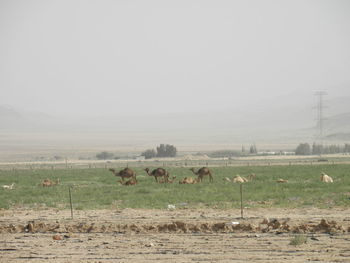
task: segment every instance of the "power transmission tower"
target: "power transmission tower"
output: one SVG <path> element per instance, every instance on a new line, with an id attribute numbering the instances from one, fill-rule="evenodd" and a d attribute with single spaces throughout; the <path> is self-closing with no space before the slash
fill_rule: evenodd
<path id="1" fill-rule="evenodd" d="M 326 106 L 324 105 L 323 96 L 327 95 L 327 93 L 323 91 L 319 91 L 314 94 L 318 97 L 317 110 L 317 124 L 319 132 L 317 136 L 317 138 L 321 140 L 321 142 L 322 142 L 324 134 L 324 122 L 325 118 L 324 117 L 324 109 Z"/>

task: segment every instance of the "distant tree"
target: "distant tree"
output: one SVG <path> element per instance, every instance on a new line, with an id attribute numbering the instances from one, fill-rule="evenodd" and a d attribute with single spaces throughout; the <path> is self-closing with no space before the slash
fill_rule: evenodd
<path id="1" fill-rule="evenodd" d="M 328 153 L 331 154 L 340 153 L 341 151 L 340 146 L 336 145 L 331 145 L 327 147 L 328 149 Z"/>
<path id="2" fill-rule="evenodd" d="M 156 146 L 157 154 L 156 156 L 159 157 L 167 157 L 166 154 L 166 149 L 165 144 L 160 144 L 157 148 Z"/>
<path id="3" fill-rule="evenodd" d="M 295 151 L 295 154 L 298 155 L 310 155 L 311 153 L 311 148 L 309 144 L 307 143 L 300 143 L 297 147 Z"/>
<path id="4" fill-rule="evenodd" d="M 177 150 L 175 146 L 167 144 L 166 147 L 166 155 L 169 157 L 175 157 L 177 153 Z"/>
<path id="5" fill-rule="evenodd" d="M 251 145 L 250 148 L 249 153 L 252 154 L 257 154 L 257 149 L 255 144 L 253 145 Z"/>
<path id="6" fill-rule="evenodd" d="M 156 155 L 157 155 L 155 150 L 153 149 L 149 149 L 147 150 L 140 155 L 145 157 L 145 159 L 150 159 L 156 157 Z"/>
<path id="7" fill-rule="evenodd" d="M 343 152 L 346 153 L 350 153 L 350 144 L 346 144 L 345 143 Z"/>
<path id="8" fill-rule="evenodd" d="M 312 146 L 312 154 L 317 155 L 322 154 L 324 152 L 323 145 L 319 144 L 317 144 L 314 142 Z"/>
<path id="9" fill-rule="evenodd" d="M 167 144 L 161 144 L 155 149 L 157 149 L 157 153 L 156 156 L 159 157 L 175 157 L 177 153 L 177 150 L 175 146 Z"/>
<path id="10" fill-rule="evenodd" d="M 338 153 L 345 152 L 346 145 L 346 143 L 344 148 L 338 145 L 334 145 L 324 146 L 320 144 L 313 143 L 312 148 L 312 154 L 318 155 L 319 154 L 333 154 Z"/>
<path id="11" fill-rule="evenodd" d="M 64 158 L 61 156 L 55 155 L 54 158 L 56 160 L 62 160 Z"/>
<path id="12" fill-rule="evenodd" d="M 113 153 L 108 152 L 104 151 L 103 152 L 96 154 L 96 158 L 100 160 L 105 160 L 114 158 L 113 157 Z"/>

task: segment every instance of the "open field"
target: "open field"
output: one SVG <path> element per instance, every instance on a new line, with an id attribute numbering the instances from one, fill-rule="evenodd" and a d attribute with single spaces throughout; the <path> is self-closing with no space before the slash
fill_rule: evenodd
<path id="1" fill-rule="evenodd" d="M 57 133 L 40 133 L 36 132 L 30 133 L 16 132 L 2 132 L 0 129 L 0 161 L 32 161 L 41 157 L 48 158 L 55 156 L 61 156 L 69 159 L 94 158 L 98 152 L 107 151 L 120 155 L 125 156 L 131 153 L 135 154 L 139 154 L 147 149 L 154 148 L 160 142 L 169 142 L 176 146 L 180 155 L 196 152 L 204 152 L 220 150 L 230 150 L 234 149 L 241 150 L 242 144 L 246 145 L 246 148 L 250 146 L 251 141 L 243 141 L 229 133 L 228 138 L 222 139 L 223 135 L 212 137 L 209 144 L 206 136 L 200 139 L 198 137 L 198 132 L 188 137 L 188 133 L 170 137 L 168 129 L 165 133 L 157 133 L 156 131 L 146 134 L 142 126 L 139 127 L 140 133 L 134 133 L 130 131 L 125 133 L 119 132 L 88 132 L 85 128 L 83 132 Z M 300 141 L 296 140 L 288 143 L 284 139 L 279 142 L 273 141 L 264 142 L 262 141 L 258 144 L 259 149 L 271 149 L 288 150 L 295 149 Z M 183 138 L 185 136 L 188 138 L 184 140 L 178 138 Z"/>
<path id="2" fill-rule="evenodd" d="M 319 156 L 319 155 L 296 156 L 294 155 L 271 155 L 249 156 L 229 158 L 211 158 L 204 154 L 189 154 L 173 158 L 158 158 L 146 160 L 128 159 L 101 160 L 91 159 L 67 159 L 63 158 L 59 160 L 55 160 L 51 153 L 50 157 L 45 158 L 34 161 L 5 161 L 6 159 L 1 159 L 0 166 L 0 170 L 21 170 L 26 169 L 35 170 L 42 169 L 46 170 L 51 169 L 75 169 L 106 168 L 125 167 L 127 166 L 140 168 L 160 166 L 167 167 L 180 167 L 184 168 L 204 166 L 217 167 L 229 166 L 233 167 L 242 166 L 250 166 L 297 165 L 321 165 L 350 164 L 350 154 L 332 154 Z"/>
<path id="3" fill-rule="evenodd" d="M 348 262 L 350 255 L 350 188 L 349 164 L 314 165 L 238 166 L 210 167 L 215 181 L 210 184 L 207 177 L 202 184 L 184 185 L 177 183 L 180 178 L 194 176 L 188 167 L 167 167 L 171 176 L 177 176 L 174 184 L 158 184 L 139 167 L 131 167 L 137 172 L 138 186 L 121 186 L 116 182 L 120 179 L 104 168 L 78 169 L 20 169 L 0 171 L 0 185 L 15 183 L 13 190 L 0 188 L 0 262 L 198 262 L 291 262 Z M 243 184 L 244 218 L 241 218 L 239 184 L 225 181 L 225 177 L 231 178 L 238 174 L 247 177 L 252 172 L 258 176 L 252 181 Z M 39 184 L 46 178 L 53 180 L 60 179 L 60 183 L 53 187 L 43 187 Z M 320 175 L 322 171 L 333 177 L 335 183 L 329 184 L 320 182 Z M 71 189 L 73 201 L 73 219 L 69 207 L 69 188 Z M 287 179 L 288 183 L 280 184 L 275 181 L 280 178 Z"/>
<path id="4" fill-rule="evenodd" d="M 0 262 L 149 262 L 287 262 L 291 263 L 304 262 L 349 262 L 350 254 L 349 246 L 350 240 L 350 208 L 336 208 L 332 210 L 322 210 L 313 208 L 293 209 L 260 209 L 248 210 L 244 219 L 239 218 L 240 211 L 236 209 L 221 210 L 215 209 L 190 209 L 160 210 L 138 209 L 82 210 L 76 211 L 74 219 L 70 219 L 70 210 L 45 209 L 43 210 L 15 209 L 0 211 Z M 297 237 L 301 237 L 302 242 L 293 244 Z"/>
<path id="5" fill-rule="evenodd" d="M 168 167 L 170 177 L 177 176 L 174 184 L 156 184 L 154 178 L 147 175 L 140 166 L 135 168 L 139 184 L 131 187 L 120 186 L 117 181 L 121 179 L 116 177 L 106 169 L 68 169 L 46 170 L 0 170 L 0 185 L 16 183 L 12 191 L 0 190 L 0 207 L 7 208 L 22 206 L 27 207 L 38 207 L 45 206 L 65 209 L 69 207 L 68 187 L 72 187 L 73 202 L 76 209 L 129 208 L 165 209 L 170 204 L 199 208 L 207 207 L 218 208 L 239 208 L 240 202 L 239 185 L 223 180 L 227 177 L 232 178 L 237 174 L 247 177 L 250 173 L 254 173 L 258 176 L 252 181 L 244 184 L 244 205 L 250 207 L 298 207 L 311 206 L 325 208 L 337 206 L 349 206 L 349 190 L 350 180 L 349 171 L 350 165 L 344 165 L 281 166 L 211 167 L 214 179 L 214 183 L 209 183 L 207 177 L 202 184 L 188 185 L 181 185 L 176 182 L 185 177 L 194 176 L 188 168 Z M 46 178 L 53 180 L 60 179 L 60 185 L 53 187 L 42 187 L 38 185 Z M 327 184 L 320 182 L 320 175 L 322 171 L 333 177 L 335 183 Z M 276 183 L 276 179 L 288 179 L 288 183 L 282 184 Z"/>

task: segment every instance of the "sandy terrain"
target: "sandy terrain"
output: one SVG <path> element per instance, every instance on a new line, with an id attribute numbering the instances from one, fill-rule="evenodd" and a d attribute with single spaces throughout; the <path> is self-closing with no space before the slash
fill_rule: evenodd
<path id="1" fill-rule="evenodd" d="M 129 209 L 119 210 L 75 211 L 73 220 L 69 210 L 28 210 L 24 209 L 8 210 L 0 210 L 0 262 L 215 262 L 314 262 L 350 262 L 350 209 L 341 209 L 323 210 L 311 208 L 306 209 L 263 209 L 245 210 L 245 218 L 241 219 L 239 210 L 196 210 L 175 208 L 174 210 L 139 210 Z M 307 243 L 296 246 L 290 245 L 290 241 L 297 234 L 307 235 Z"/>

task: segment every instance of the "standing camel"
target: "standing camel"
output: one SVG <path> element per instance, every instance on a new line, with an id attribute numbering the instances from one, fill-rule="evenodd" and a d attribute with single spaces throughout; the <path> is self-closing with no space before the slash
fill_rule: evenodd
<path id="1" fill-rule="evenodd" d="M 109 171 L 110 171 L 116 176 L 118 176 L 122 178 L 122 181 L 124 181 L 124 178 L 135 178 L 133 179 L 137 182 L 136 178 L 136 174 L 133 170 L 129 168 L 125 168 L 121 170 L 118 172 L 117 173 L 115 169 L 110 168 Z"/>
<path id="2" fill-rule="evenodd" d="M 148 175 L 150 176 L 154 176 L 154 177 L 157 183 L 158 181 L 158 177 L 162 177 L 164 178 L 164 182 L 168 182 L 169 174 L 165 169 L 161 168 L 154 169 L 150 174 L 150 171 L 147 167 L 145 170 Z"/>
<path id="3" fill-rule="evenodd" d="M 208 175 L 209 177 L 210 182 L 214 181 L 213 180 L 212 175 L 210 171 L 207 167 L 203 167 L 201 168 L 196 172 L 193 167 L 190 169 L 194 174 L 198 176 L 198 181 L 202 183 L 203 177 Z"/>

